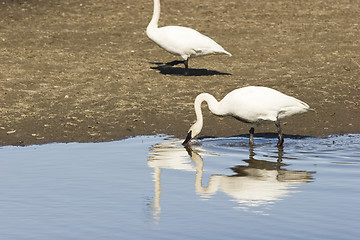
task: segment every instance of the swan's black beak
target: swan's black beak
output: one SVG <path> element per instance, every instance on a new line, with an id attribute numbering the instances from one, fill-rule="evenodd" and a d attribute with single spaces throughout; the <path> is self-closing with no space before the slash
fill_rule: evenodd
<path id="1" fill-rule="evenodd" d="M 185 146 L 186 145 L 191 141 L 192 137 L 191 138 L 192 134 L 192 131 L 189 131 L 186 138 L 182 144 L 183 145 Z"/>

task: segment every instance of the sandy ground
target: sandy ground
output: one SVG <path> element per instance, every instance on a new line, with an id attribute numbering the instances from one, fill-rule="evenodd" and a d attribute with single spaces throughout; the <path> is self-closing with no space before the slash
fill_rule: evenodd
<path id="1" fill-rule="evenodd" d="M 146 37 L 145 29 L 152 16 L 153 0 L 81 0 L 56 0 L 52 1 L 38 0 L 19 1 L 0 0 L 0 145 L 23 145 L 53 142 L 92 142 L 118 140 L 128 136 L 151 134 L 168 134 L 183 138 L 195 118 L 193 102 L 197 94 L 207 91 L 219 99 L 235 88 L 251 85 L 268 86 L 305 101 L 317 111 L 293 117 L 283 121 L 283 131 L 287 134 L 306 136 L 325 136 L 329 134 L 360 133 L 359 89 L 360 81 L 360 1 L 322 1 L 206 0 L 163 0 L 159 26 L 179 25 L 193 28 L 212 38 L 234 56 L 210 56 L 189 60 L 190 76 L 183 76 L 183 65 L 168 69 L 158 69 L 156 64 L 181 59 L 166 52 Z M 248 126 L 229 117 L 221 118 L 211 115 L 204 107 L 205 126 L 200 136 L 230 136 L 248 133 Z M 271 124 L 256 128 L 257 133 L 276 132 L 275 126 Z"/>

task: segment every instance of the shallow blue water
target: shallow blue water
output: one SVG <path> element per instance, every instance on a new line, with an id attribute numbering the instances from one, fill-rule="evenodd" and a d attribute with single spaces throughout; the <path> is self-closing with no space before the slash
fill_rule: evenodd
<path id="1" fill-rule="evenodd" d="M 360 235 L 359 223 L 360 175 L 360 135 L 351 134 L 343 136 L 331 136 L 327 138 L 314 138 L 286 139 L 283 150 L 277 148 L 275 139 L 255 138 L 256 145 L 250 149 L 246 138 L 211 138 L 193 141 L 190 149 L 185 149 L 181 144 L 181 140 L 162 136 L 143 136 L 110 143 L 87 143 L 53 144 L 23 147 L 0 146 L 0 239 L 236 239 L 357 239 Z"/>

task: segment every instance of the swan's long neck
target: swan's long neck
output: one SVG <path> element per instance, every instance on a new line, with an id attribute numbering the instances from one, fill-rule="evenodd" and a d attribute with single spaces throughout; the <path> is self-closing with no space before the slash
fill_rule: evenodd
<path id="1" fill-rule="evenodd" d="M 153 15 L 151 20 L 149 24 L 148 25 L 147 29 L 149 30 L 150 29 L 154 29 L 158 28 L 158 23 L 160 16 L 160 0 L 154 0 L 154 4 Z"/>
<path id="2" fill-rule="evenodd" d="M 196 97 L 194 105 L 195 109 L 195 112 L 200 111 L 201 114 L 201 104 L 203 101 L 207 102 L 209 110 L 214 114 L 217 115 L 221 116 L 225 114 L 224 113 L 222 109 L 221 110 L 220 102 L 218 102 L 215 98 L 215 97 L 210 94 L 206 93 L 201 93 Z"/>
<path id="3" fill-rule="evenodd" d="M 194 105 L 196 116 L 197 119 L 196 122 L 200 128 L 201 129 L 203 125 L 203 117 L 201 107 L 202 102 L 207 102 L 208 107 L 211 112 L 216 115 L 224 115 L 223 112 L 220 107 L 220 103 L 215 99 L 215 97 L 210 94 L 206 93 L 202 93 L 197 96 L 195 100 Z"/>

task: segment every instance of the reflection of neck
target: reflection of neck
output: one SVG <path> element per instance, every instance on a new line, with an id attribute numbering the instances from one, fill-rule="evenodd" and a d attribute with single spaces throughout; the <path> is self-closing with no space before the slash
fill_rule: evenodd
<path id="1" fill-rule="evenodd" d="M 203 160 L 199 154 L 195 152 L 191 151 L 191 155 L 190 156 L 192 160 L 195 164 L 196 173 L 195 178 L 195 189 L 198 194 L 211 194 L 215 193 L 218 189 L 220 184 L 218 180 L 220 179 L 215 175 L 210 177 L 208 185 L 208 187 L 203 187 L 202 183 L 203 175 L 203 164 L 204 166 Z"/>

